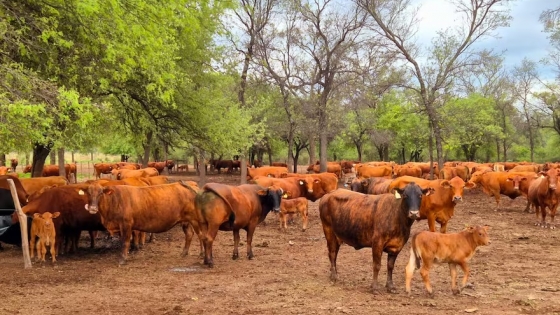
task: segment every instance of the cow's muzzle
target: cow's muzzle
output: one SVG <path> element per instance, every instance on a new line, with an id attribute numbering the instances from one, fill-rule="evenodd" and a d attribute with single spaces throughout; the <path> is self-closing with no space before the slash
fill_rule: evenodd
<path id="1" fill-rule="evenodd" d="M 413 220 L 417 220 L 419 217 L 419 211 L 417 210 L 413 211 L 409 211 L 409 213 L 408 217 Z"/>
<path id="2" fill-rule="evenodd" d="M 85 208 L 90 214 L 96 214 L 98 211 L 98 207 L 96 206 L 91 205 L 87 204 L 86 203 Z"/>
<path id="3" fill-rule="evenodd" d="M 549 185 L 549 190 L 556 190 L 557 186 L 555 185 Z"/>
<path id="4" fill-rule="evenodd" d="M 272 210 L 276 213 L 280 212 L 280 208 L 273 208 Z"/>
<path id="5" fill-rule="evenodd" d="M 462 200 L 464 199 L 460 196 L 455 196 L 453 199 L 454 204 L 455 203 L 464 201 Z"/>

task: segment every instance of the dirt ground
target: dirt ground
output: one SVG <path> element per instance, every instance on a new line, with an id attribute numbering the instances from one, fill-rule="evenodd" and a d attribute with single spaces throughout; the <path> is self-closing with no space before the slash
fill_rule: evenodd
<path id="1" fill-rule="evenodd" d="M 219 232 L 214 247 L 214 269 L 207 268 L 198 257 L 196 239 L 187 258 L 180 257 L 184 234 L 179 226 L 156 236 L 156 242 L 147 244 L 142 250 L 132 252 L 126 265 L 118 266 L 119 245 L 105 240 L 98 241 L 95 249 L 89 250 L 87 233 L 82 233 L 79 254 L 59 256 L 57 263 L 34 263 L 32 269 L 24 270 L 21 249 L 7 244 L 0 254 L 0 288 L 3 298 L 0 314 L 303 314 L 549 314 L 560 314 L 560 252 L 558 242 L 559 231 L 534 227 L 534 214 L 522 213 L 526 202 L 523 198 L 503 200 L 504 210 L 494 211 L 495 202 L 479 190 L 465 192 L 465 201 L 458 206 L 449 227 L 451 232 L 460 231 L 465 225 L 490 224 L 491 244 L 478 249 L 470 264 L 472 269 L 470 281 L 475 285 L 458 296 L 451 295 L 448 265 L 435 266 L 430 274 L 436 295 L 432 299 L 426 294 L 419 273 L 415 274 L 411 297 L 404 292 L 404 270 L 409 254 L 409 243 L 403 249 L 396 262 L 394 281 L 399 293 L 373 295 L 370 290 L 372 275 L 370 249 L 355 250 L 347 245 L 342 247 L 338 257 L 339 281 L 334 284 L 329 281 L 329 264 L 326 245 L 318 213 L 318 202 L 310 204 L 309 229 L 301 233 L 301 221 L 298 217 L 285 234 L 280 231 L 277 217 L 273 213 L 257 228 L 253 242 L 255 259 L 232 260 L 233 240 L 231 232 Z M 209 175 L 209 181 L 237 184 L 239 175 Z M 427 221 L 420 221 L 413 224 L 413 232 L 427 229 Z M 384 285 L 386 274 L 385 253 L 379 281 Z M 197 181 L 193 174 L 173 177 Z M 245 246 L 245 235 L 242 231 L 241 238 Z M 239 253 L 246 253 L 243 245 Z"/>

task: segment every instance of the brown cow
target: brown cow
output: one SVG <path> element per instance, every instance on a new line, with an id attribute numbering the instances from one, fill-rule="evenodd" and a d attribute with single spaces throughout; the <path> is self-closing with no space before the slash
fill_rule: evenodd
<path id="1" fill-rule="evenodd" d="M 27 204 L 28 200 L 29 194 L 22 184 L 22 182 L 21 184 L 22 179 L 15 178 L 9 175 L 0 175 L 0 188 L 10 190 L 10 186 L 7 181 L 8 179 L 12 179 L 14 184 L 20 205 L 23 206 Z"/>
<path id="2" fill-rule="evenodd" d="M 144 173 L 144 177 L 152 177 L 159 176 L 160 174 L 160 173 L 156 168 L 152 167 L 148 167 L 139 169 L 140 171 L 141 169 Z"/>
<path id="3" fill-rule="evenodd" d="M 318 183 L 321 181 L 319 179 L 315 179 L 311 177 L 298 177 L 280 178 L 276 178 L 264 177 L 260 176 L 253 179 L 254 183 L 263 187 L 267 187 L 274 186 L 278 187 L 282 189 L 284 193 L 286 198 L 295 198 L 304 197 L 310 199 L 314 199 L 313 191 L 314 183 Z"/>
<path id="4" fill-rule="evenodd" d="M 203 186 L 203 192 L 197 195 L 196 200 L 196 207 L 202 216 L 200 227 L 203 236 L 205 248 L 205 253 L 204 264 L 213 267 L 213 257 L 212 246 L 219 230 L 226 231 L 233 231 L 234 241 L 234 249 L 232 258 L 236 260 L 239 256 L 238 249 L 240 237 L 239 230 L 244 228 L 247 232 L 247 255 L 248 259 L 253 259 L 252 242 L 254 232 L 258 224 L 262 222 L 270 211 L 279 212 L 283 193 L 282 189 L 274 186 L 264 188 L 258 185 L 249 185 L 231 186 L 214 183 L 210 183 Z"/>
<path id="5" fill-rule="evenodd" d="M 145 177 L 146 175 L 143 169 L 138 170 L 122 169 L 113 169 L 111 172 L 113 178 L 119 180 L 121 180 L 127 178 L 136 178 Z"/>
<path id="6" fill-rule="evenodd" d="M 160 175 L 162 173 L 166 166 L 166 162 L 148 162 L 147 166 L 153 168 L 154 168 L 158 171 L 158 175 Z"/>
<path id="7" fill-rule="evenodd" d="M 435 222 L 440 223 L 440 233 L 446 233 L 448 221 L 452 218 L 456 204 L 462 201 L 465 187 L 468 189 L 476 186 L 471 183 L 466 183 L 459 177 L 455 177 L 450 180 L 427 180 L 404 176 L 396 179 L 390 184 L 390 189 L 403 187 L 410 182 L 414 182 L 423 188 L 434 188 L 434 193 L 427 198 L 422 198 L 422 205 L 420 209 L 420 216 L 419 220 L 427 219 L 430 231 L 435 232 Z"/>
<path id="8" fill-rule="evenodd" d="M 452 167 L 446 166 L 441 169 L 439 174 L 439 178 L 442 179 L 447 179 L 447 180 L 451 179 L 456 176 L 457 176 L 464 180 L 464 181 L 468 181 L 470 178 L 470 172 L 469 167 L 461 165 L 457 165 L 459 166 Z"/>
<path id="9" fill-rule="evenodd" d="M 483 192 L 490 196 L 494 196 L 496 203 L 496 210 L 500 210 L 500 204 L 501 194 L 513 199 L 523 195 L 520 190 L 515 188 L 510 179 L 508 182 L 508 178 L 518 175 L 523 176 L 533 176 L 536 174 L 532 172 L 491 172 L 488 171 L 484 172 L 477 172 L 473 173 L 469 182 L 476 185 L 481 185 Z"/>
<path id="10" fill-rule="evenodd" d="M 511 169 L 509 172 L 534 172 L 536 173 L 540 171 L 540 167 L 537 165 L 518 165 Z"/>
<path id="11" fill-rule="evenodd" d="M 59 176 L 53 176 L 49 177 L 24 178 L 20 179 L 21 184 L 29 195 L 34 194 L 41 190 L 41 188 L 48 186 L 61 186 L 68 185 L 68 181 L 65 177 Z M 37 195 L 34 196 L 37 197 Z"/>
<path id="12" fill-rule="evenodd" d="M 194 205 L 194 199 L 197 194 L 197 189 L 183 183 L 170 184 L 144 187 L 124 186 L 103 187 L 97 184 L 88 185 L 87 191 L 88 203 L 85 207 L 91 214 L 100 213 L 103 225 L 110 227 L 119 227 L 122 249 L 120 264 L 126 263 L 132 234 L 132 230 L 136 230 L 153 233 L 159 233 L 167 231 L 181 222 L 185 238 L 185 243 L 183 254 L 187 256 L 193 229 L 200 237 L 198 224 L 200 220 Z M 192 228 L 188 225 L 192 223 Z"/>
<path id="13" fill-rule="evenodd" d="M 0 166 L 0 176 L 5 175 L 9 174 L 8 173 L 8 167 L 4 166 Z"/>
<path id="14" fill-rule="evenodd" d="M 544 228 L 549 227 L 555 229 L 554 219 L 558 206 L 558 196 L 560 192 L 558 189 L 558 177 L 560 170 L 556 169 L 550 169 L 546 172 L 540 172 L 541 177 L 537 178 L 530 184 L 528 192 L 528 200 L 535 208 L 536 217 L 537 221 L 534 225 L 539 226 Z M 546 219 L 547 212 L 546 211 L 547 206 L 549 208 L 551 221 L 547 226 Z M 541 220 L 539 223 L 539 213 L 541 216 Z"/>
<path id="15" fill-rule="evenodd" d="M 287 167 L 285 168 L 289 167 L 287 165 L 287 163 L 281 162 L 273 162 L 272 161 L 271 166 L 280 167 Z"/>
<path id="16" fill-rule="evenodd" d="M 259 176 L 263 176 L 279 178 L 286 177 L 288 170 L 286 167 L 277 167 L 267 166 L 269 167 L 251 168 L 247 168 L 247 180 L 250 180 L 254 178 Z"/>
<path id="17" fill-rule="evenodd" d="M 30 173 L 32 168 L 32 166 L 30 165 L 26 165 L 24 168 L 23 172 L 24 174 L 26 173 Z"/>
<path id="18" fill-rule="evenodd" d="M 256 168 L 262 167 L 263 165 L 261 161 L 257 159 L 253 160 L 253 166 Z"/>
<path id="19" fill-rule="evenodd" d="M 280 223 L 280 227 L 285 231 L 287 230 L 287 216 L 290 215 L 300 213 L 303 222 L 302 227 L 303 233 L 307 229 L 308 223 L 308 200 L 303 197 L 299 197 L 292 199 L 285 199 L 281 202 L 280 207 L 279 219 Z"/>
<path id="20" fill-rule="evenodd" d="M 393 194 L 371 195 L 366 195 L 342 189 L 337 190 L 324 196 L 319 203 L 320 216 L 327 244 L 331 266 L 331 281 L 337 281 L 336 259 L 341 245 L 345 243 L 353 247 L 357 250 L 366 247 L 372 248 L 373 264 L 373 277 L 372 288 L 374 292 L 378 291 L 378 276 L 381 266 L 381 256 L 384 251 L 388 253 L 387 270 L 387 282 L 386 287 L 389 292 L 395 292 L 392 277 L 395 262 L 398 255 L 408 240 L 412 223 L 419 217 L 419 210 L 423 196 L 431 194 L 432 188 L 423 189 L 411 182 L 402 189 L 396 189 L 400 195 L 398 199 Z"/>
<path id="21" fill-rule="evenodd" d="M 18 165 L 18 160 L 14 158 L 10 160 L 10 167 L 12 172 L 16 172 L 16 169 Z"/>
<path id="22" fill-rule="evenodd" d="M 54 219 L 60 216 L 60 212 L 49 213 L 51 212 L 45 212 L 41 214 L 37 213 L 33 214 L 33 218 L 30 235 L 30 257 L 33 258 L 34 254 L 34 248 L 37 236 L 39 238 L 37 245 L 37 259 L 45 263 L 46 247 L 49 246 L 53 264 L 56 260 L 56 253 L 55 249 L 56 245 L 56 233 L 53 221 Z"/>
<path id="23" fill-rule="evenodd" d="M 159 175 L 161 176 L 146 177 L 142 177 L 137 179 L 139 180 L 146 183 L 151 186 L 156 185 L 168 184 L 169 183 L 169 179 L 168 176 L 163 176 Z"/>
<path id="24" fill-rule="evenodd" d="M 90 185 L 82 184 L 72 184 L 68 185 L 55 187 L 47 190 L 36 199 L 30 200 L 28 204 L 21 209 L 26 215 L 32 215 L 36 213 L 40 214 L 54 210 L 60 211 L 60 218 L 55 221 L 56 239 L 56 246 L 55 251 L 57 255 L 60 253 L 68 253 L 71 244 L 70 252 L 76 250 L 81 231 L 86 230 L 90 232 L 90 248 L 93 248 L 95 242 L 94 231 L 101 231 L 105 230 L 99 215 L 92 215 L 83 210 L 87 202 L 87 197 L 79 194 L 79 190 L 86 189 Z M 65 246 L 64 239 L 67 239 Z"/>
<path id="25" fill-rule="evenodd" d="M 356 168 L 356 171 L 357 177 L 366 178 L 375 177 L 379 177 L 392 178 L 392 167 L 390 166 L 371 166 L 363 165 L 360 167 Z"/>
<path id="26" fill-rule="evenodd" d="M 226 173 L 232 173 L 233 169 L 233 160 L 210 160 L 210 164 L 213 166 L 214 172 L 215 173 L 220 173 L 221 169 L 227 169 Z"/>
<path id="27" fill-rule="evenodd" d="M 406 293 L 411 294 L 411 282 L 415 269 L 419 268 L 427 291 L 431 296 L 433 293 L 429 276 L 429 272 L 433 263 L 448 263 L 451 275 L 451 285 L 453 294 L 459 294 L 462 289 L 466 286 L 470 272 L 468 262 L 473 256 L 478 246 L 487 245 L 490 243 L 488 235 L 489 226 L 477 226 L 470 227 L 458 233 L 443 234 L 427 231 L 423 231 L 418 233 L 412 237 L 409 263 L 406 268 L 405 278 L 406 288 Z M 460 266 L 464 274 L 461 287 L 457 288 L 456 281 L 457 273 L 456 266 Z"/>
<path id="28" fill-rule="evenodd" d="M 96 179 L 98 179 L 100 178 L 102 174 L 110 174 L 114 167 L 114 165 L 109 163 L 95 163 L 94 166 L 94 174 Z"/>
<path id="29" fill-rule="evenodd" d="M 327 165 L 327 173 L 331 173 L 334 174 L 340 179 L 342 175 L 342 171 L 341 166 L 337 163 L 333 163 L 329 162 Z M 313 172 L 316 173 L 321 173 L 320 170 L 320 165 L 314 165 L 313 168 Z"/>
<path id="30" fill-rule="evenodd" d="M 171 174 L 174 166 L 175 166 L 175 162 L 173 160 L 169 160 L 169 159 L 165 161 L 166 168 L 168 169 L 168 174 Z"/>
<path id="31" fill-rule="evenodd" d="M 336 175 L 332 173 L 326 173 L 312 174 L 304 174 L 288 173 L 286 177 L 306 178 L 308 177 L 319 180 L 319 182 L 314 181 L 313 186 L 313 192 L 307 195 L 308 200 L 314 202 L 319 199 L 326 194 L 337 189 L 338 185 L 338 179 Z"/>
<path id="32" fill-rule="evenodd" d="M 351 190 L 357 192 L 373 195 L 378 195 L 380 194 L 389 193 L 390 191 L 389 187 L 393 180 L 393 179 L 382 178 L 372 177 L 373 178 L 361 179 L 354 179 L 351 184 Z"/>
<path id="33" fill-rule="evenodd" d="M 395 165 L 393 169 L 393 177 L 396 177 L 409 176 L 421 178 L 423 173 L 421 168 L 417 166 L 403 165 L 405 166 Z"/>
<path id="34" fill-rule="evenodd" d="M 181 171 L 188 172 L 189 170 L 188 164 L 180 164 L 177 166 L 177 170 L 178 172 Z"/>

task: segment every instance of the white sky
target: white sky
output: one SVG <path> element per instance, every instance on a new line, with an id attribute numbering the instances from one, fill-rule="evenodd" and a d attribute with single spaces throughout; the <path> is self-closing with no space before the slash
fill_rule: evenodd
<path id="1" fill-rule="evenodd" d="M 521 63 L 522 58 L 526 57 L 534 61 L 539 61 L 548 55 L 547 50 L 550 46 L 546 33 L 542 31 L 543 27 L 539 20 L 540 14 L 546 9 L 557 8 L 560 4 L 560 0 L 516 0 L 509 5 L 512 18 L 510 22 L 510 27 L 498 29 L 496 33 L 500 38 L 488 37 L 476 44 L 479 48 L 492 48 L 497 52 L 504 51 L 505 62 L 506 68 L 512 68 Z M 418 38 L 418 43 L 425 47 L 429 45 L 437 30 L 441 30 L 460 24 L 459 17 L 454 11 L 453 5 L 447 0 L 415 0 L 415 4 L 422 5 L 417 15 L 421 20 L 419 25 Z M 552 79 L 555 74 L 548 68 L 539 64 L 539 73 L 543 79 Z"/>

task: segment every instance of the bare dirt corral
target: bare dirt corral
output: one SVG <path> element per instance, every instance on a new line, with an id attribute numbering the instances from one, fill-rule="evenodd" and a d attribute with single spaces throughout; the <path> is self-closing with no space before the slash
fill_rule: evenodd
<path id="1" fill-rule="evenodd" d="M 270 214 L 263 225 L 257 228 L 254 239 L 255 260 L 232 260 L 233 241 L 231 232 L 219 232 L 214 248 L 215 269 L 206 268 L 198 257 L 198 247 L 195 239 L 188 258 L 180 257 L 183 240 L 182 230 L 178 226 L 167 232 L 157 235 L 155 243 L 149 243 L 141 250 L 132 252 L 126 265 L 118 267 L 119 245 L 100 239 L 93 251 L 88 248 L 87 233 L 83 233 L 79 254 L 60 256 L 57 265 L 34 263 L 31 270 L 23 270 L 21 249 L 7 245 L 0 255 L 0 286 L 3 298 L 0 314 L 300 314 L 560 314 L 559 280 L 560 260 L 557 230 L 546 230 L 534 226 L 534 214 L 521 213 L 526 203 L 523 198 L 503 200 L 504 210 L 496 213 L 494 200 L 476 190 L 465 192 L 465 201 L 458 206 L 449 228 L 451 232 L 460 231 L 465 225 L 489 224 L 492 244 L 479 248 L 471 262 L 471 280 L 475 289 L 465 289 L 459 297 L 451 294 L 448 265 L 439 265 L 432 269 L 431 275 L 435 298 L 427 297 L 418 271 L 413 280 L 413 293 L 409 298 L 404 291 L 404 270 L 409 254 L 409 243 L 403 249 L 396 262 L 394 281 L 399 293 L 373 295 L 370 290 L 372 275 L 370 249 L 355 250 L 348 246 L 342 246 L 338 260 L 339 282 L 334 284 L 329 281 L 329 264 L 326 245 L 318 213 L 318 202 L 310 204 L 310 228 L 302 233 L 300 218 L 284 233 L 280 232 L 277 216 Z M 209 181 L 237 184 L 238 176 L 210 176 Z M 413 224 L 413 232 L 427 229 L 427 221 L 420 221 Z M 385 284 L 386 268 L 384 255 L 380 281 Z M 195 176 L 182 176 L 177 178 L 197 180 Z M 245 235 L 241 232 L 243 246 Z M 239 253 L 245 253 L 244 245 Z"/>

